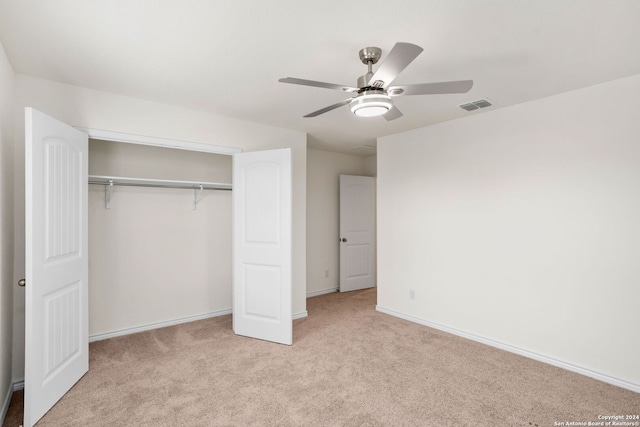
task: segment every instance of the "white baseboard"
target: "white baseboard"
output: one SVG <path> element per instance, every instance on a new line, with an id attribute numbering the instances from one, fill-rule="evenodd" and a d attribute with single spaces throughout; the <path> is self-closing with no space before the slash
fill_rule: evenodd
<path id="1" fill-rule="evenodd" d="M 338 292 L 338 288 L 336 287 L 332 287 L 334 288 L 330 288 L 309 292 L 306 295 L 307 298 L 309 298 L 326 294 Z"/>
<path id="2" fill-rule="evenodd" d="M 136 333 L 180 324 L 215 317 L 231 314 L 233 309 L 224 309 L 198 315 L 184 317 L 167 321 L 163 321 L 140 326 L 137 327 L 127 328 L 111 332 L 94 334 L 89 336 L 89 342 L 97 341 Z"/>
<path id="3" fill-rule="evenodd" d="M 11 401 L 13 393 L 16 391 L 24 389 L 24 380 L 18 380 L 10 384 L 6 393 L 4 400 L 0 409 L 0 425 L 4 425 L 4 421 L 6 417 Z"/>
<path id="4" fill-rule="evenodd" d="M 13 384 L 9 384 L 2 406 L 0 410 L 0 425 L 3 425 L 11 400 L 11 399 L 13 392 Z"/>
<path id="5" fill-rule="evenodd" d="M 308 317 L 308 311 L 305 310 L 305 311 L 297 313 L 295 313 L 292 315 L 292 319 L 294 320 L 302 318 Z"/>
<path id="6" fill-rule="evenodd" d="M 136 327 L 123 329 L 105 333 L 94 334 L 89 336 L 89 342 L 93 342 L 116 337 L 162 328 L 209 318 L 232 314 L 232 309 L 225 309 L 203 314 L 165 321 L 153 323 Z M 292 319 L 296 319 L 303 318 L 308 316 L 308 312 L 306 311 L 292 314 Z"/>
<path id="7" fill-rule="evenodd" d="M 232 309 L 225 309 L 199 315 L 191 316 L 172 320 L 153 323 L 136 327 L 128 328 L 105 333 L 94 334 L 89 336 L 89 342 L 93 342 L 136 333 L 166 327 L 214 317 L 232 314 Z M 338 288 L 330 288 L 326 289 L 307 293 L 307 298 L 320 295 L 336 292 Z M 308 317 L 308 312 L 306 310 L 292 315 L 292 320 Z"/>
<path id="8" fill-rule="evenodd" d="M 634 383 L 576 365 L 523 349 L 507 344 L 453 328 L 391 310 L 377 305 L 376 311 L 449 333 L 458 336 L 478 342 L 532 359 L 589 377 L 594 379 L 639 393 L 640 393 L 640 384 Z"/>

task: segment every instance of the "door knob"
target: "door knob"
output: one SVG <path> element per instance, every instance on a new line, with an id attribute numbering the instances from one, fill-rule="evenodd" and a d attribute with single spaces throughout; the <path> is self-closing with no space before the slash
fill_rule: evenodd
<path id="1" fill-rule="evenodd" d="M 24 279 L 20 279 L 18 282 L 18 286 L 23 287 L 25 287 L 26 283 L 26 280 Z"/>
<path id="2" fill-rule="evenodd" d="M 339 239 L 343 242 L 347 242 L 347 240 L 348 239 L 344 238 Z"/>

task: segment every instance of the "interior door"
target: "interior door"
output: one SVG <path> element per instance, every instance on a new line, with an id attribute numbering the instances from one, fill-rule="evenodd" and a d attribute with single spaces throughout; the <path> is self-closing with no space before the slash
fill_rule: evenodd
<path id="1" fill-rule="evenodd" d="M 233 154 L 233 329 L 236 334 L 290 345 L 292 341 L 292 310 L 291 259 L 292 233 L 291 229 L 292 203 L 291 149 L 273 150 Z"/>
<path id="2" fill-rule="evenodd" d="M 26 285 L 24 426 L 31 427 L 88 371 L 88 223 L 87 219 L 88 153 L 88 139 L 87 135 L 32 108 L 26 108 L 25 166 L 26 170 Z"/>
<path id="3" fill-rule="evenodd" d="M 340 281 L 339 288 L 340 292 L 350 291 L 368 288 L 375 286 L 375 178 L 371 177 L 344 175 L 340 175 Z"/>

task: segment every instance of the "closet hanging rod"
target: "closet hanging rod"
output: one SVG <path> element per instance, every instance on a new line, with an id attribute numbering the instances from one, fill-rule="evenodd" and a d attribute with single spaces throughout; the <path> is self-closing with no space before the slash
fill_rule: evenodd
<path id="1" fill-rule="evenodd" d="M 181 189 L 204 190 L 232 190 L 232 184 L 224 183 L 203 182 L 195 181 L 166 180 L 154 179 L 148 179 L 124 177 L 104 176 L 89 175 L 88 180 L 88 184 L 93 184 L 111 186 L 131 186 L 148 187 L 171 188 Z"/>

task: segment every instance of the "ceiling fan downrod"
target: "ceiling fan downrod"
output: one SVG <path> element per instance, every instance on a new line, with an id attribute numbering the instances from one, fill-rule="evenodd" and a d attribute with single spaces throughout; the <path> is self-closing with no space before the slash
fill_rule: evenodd
<path id="1" fill-rule="evenodd" d="M 369 86 L 369 81 L 373 76 L 372 65 L 377 63 L 380 60 L 382 52 L 380 48 L 376 47 L 367 47 L 359 50 L 359 56 L 362 63 L 368 66 L 368 72 L 364 75 L 359 77 L 357 81 L 357 88 L 363 88 Z"/>

